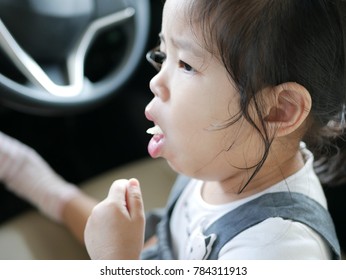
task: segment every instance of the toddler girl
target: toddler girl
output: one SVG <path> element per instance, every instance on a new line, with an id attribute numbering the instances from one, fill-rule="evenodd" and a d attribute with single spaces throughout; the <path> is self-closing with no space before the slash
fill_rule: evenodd
<path id="1" fill-rule="evenodd" d="M 153 236 L 144 236 L 145 221 L 139 183 L 136 179 L 115 181 L 106 199 L 94 207 L 96 203 L 55 175 L 48 177 L 54 184 L 46 180 L 39 186 L 47 195 L 38 202 L 28 186 L 27 173 L 20 170 L 35 169 L 34 160 L 17 153 L 12 159 L 28 158 L 14 169 L 7 163 L 0 174 L 10 188 L 28 199 L 57 220 L 65 223 L 80 240 L 84 240 L 92 259 L 149 259 L 165 258 L 188 259 L 328 259 L 340 257 L 340 251 L 321 183 L 332 184 L 343 179 L 345 173 L 343 168 L 344 151 L 338 150 L 335 139 L 343 134 L 345 126 L 345 54 L 343 12 L 343 0 L 285 0 L 281 1 L 263 0 L 167 0 L 164 8 L 159 47 L 150 52 L 147 57 L 159 71 L 149 84 L 154 96 L 145 111 L 146 117 L 155 124 L 147 132 L 153 135 L 148 146 L 149 154 L 154 158 L 163 157 L 180 176 L 173 190 L 166 209 Z M 22 184 L 15 184 L 13 177 L 24 177 Z M 50 201 L 59 205 L 50 211 Z M 2 141 L 15 145 L 3 135 Z M 4 162 L 8 157 L 1 151 Z M 53 174 L 46 166 L 44 171 Z M 153 224 L 147 224 L 148 231 Z"/>

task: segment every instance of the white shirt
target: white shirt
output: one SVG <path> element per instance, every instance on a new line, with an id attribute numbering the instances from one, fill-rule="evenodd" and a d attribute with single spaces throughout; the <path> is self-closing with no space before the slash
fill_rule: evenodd
<path id="1" fill-rule="evenodd" d="M 241 205 L 266 193 L 287 191 L 302 193 L 319 202 L 323 207 L 327 208 L 327 204 L 322 187 L 313 169 L 313 155 L 306 149 L 302 150 L 305 160 L 305 164 L 303 168 L 288 178 L 261 192 L 243 199 L 220 205 L 212 205 L 205 202 L 201 195 L 202 186 L 204 182 L 197 180 L 191 180 L 181 195 L 176 204 L 173 211 L 170 223 L 170 229 L 172 238 L 173 252 L 177 259 L 203 259 L 207 250 L 202 232 L 206 228 L 221 216 Z M 270 218 L 237 235 L 222 248 L 219 254 L 219 259 L 331 259 L 331 254 L 330 249 L 321 236 L 304 224 L 290 220 L 285 220 L 281 218 Z"/>

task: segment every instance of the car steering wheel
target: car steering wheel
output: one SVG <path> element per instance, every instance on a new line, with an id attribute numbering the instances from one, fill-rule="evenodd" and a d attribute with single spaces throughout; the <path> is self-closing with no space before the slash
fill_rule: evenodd
<path id="1" fill-rule="evenodd" d="M 89 107 L 100 102 L 117 93 L 124 84 L 132 75 L 141 60 L 146 46 L 150 22 L 150 4 L 148 0 L 27 0 L 0 0 L 0 62 L 0 98 L 1 102 L 10 106 L 35 113 L 43 114 L 75 112 Z M 95 69 L 100 62 L 107 65 L 106 69 L 95 75 Z M 95 45 L 101 44 L 99 38 L 106 41 L 97 51 Z M 108 57 L 101 57 L 106 53 Z"/>

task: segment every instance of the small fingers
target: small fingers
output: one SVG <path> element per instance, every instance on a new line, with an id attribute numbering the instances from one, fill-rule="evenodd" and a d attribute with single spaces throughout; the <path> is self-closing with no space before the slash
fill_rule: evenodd
<path id="1" fill-rule="evenodd" d="M 127 207 L 130 215 L 132 219 L 143 218 L 144 216 L 144 208 L 141 190 L 140 185 L 137 179 L 131 179 L 130 178 L 129 183 L 127 190 Z"/>
<path id="2" fill-rule="evenodd" d="M 107 199 L 118 201 L 125 201 L 125 197 L 126 191 L 129 181 L 125 179 L 121 179 L 113 182 L 109 190 L 108 196 Z"/>
<path id="3" fill-rule="evenodd" d="M 109 192 L 107 199 L 114 202 L 121 207 L 122 211 L 126 212 L 132 219 L 142 218 L 144 215 L 144 209 L 142 196 L 138 180 L 136 179 L 125 180 L 124 178 L 120 180 L 116 180 L 112 185 Z"/>
<path id="4" fill-rule="evenodd" d="M 124 214 L 122 215 L 129 216 L 129 212 L 127 208 L 126 193 L 128 185 L 128 180 L 122 179 L 121 180 L 117 180 L 113 182 L 109 190 L 108 196 L 105 200 L 105 202 L 109 203 L 110 206 L 113 205 L 112 207 L 115 207 L 114 210 L 119 209 L 116 211 L 119 211 Z"/>

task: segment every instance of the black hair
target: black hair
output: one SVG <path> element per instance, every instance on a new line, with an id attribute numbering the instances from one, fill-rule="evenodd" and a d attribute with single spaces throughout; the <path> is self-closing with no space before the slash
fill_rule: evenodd
<path id="1" fill-rule="evenodd" d="M 231 125 L 243 117 L 259 132 L 264 142 L 265 151 L 261 160 L 257 165 L 251 179 L 260 169 L 267 157 L 272 140 L 267 132 L 264 120 L 262 101 L 258 93 L 265 87 L 278 85 L 287 82 L 295 82 L 305 87 L 310 93 L 312 100 L 312 107 L 308 120 L 308 128 L 305 135 L 302 139 L 315 156 L 316 170 L 322 183 L 331 185 L 340 183 L 346 179 L 346 153 L 344 136 L 346 83 L 345 74 L 345 31 L 343 13 L 345 4 L 340 0 L 193 0 L 187 15 L 190 20 L 192 29 L 201 28 L 204 40 L 205 48 L 221 60 L 240 93 L 240 112 L 231 118 L 227 125 Z M 260 126 L 256 125 L 249 113 L 250 102 L 254 104 L 257 115 L 262 122 Z"/>

